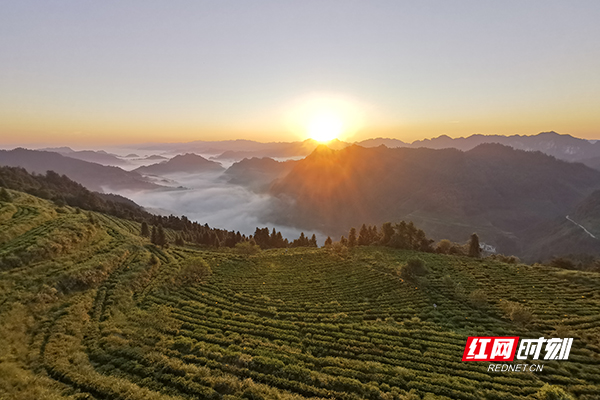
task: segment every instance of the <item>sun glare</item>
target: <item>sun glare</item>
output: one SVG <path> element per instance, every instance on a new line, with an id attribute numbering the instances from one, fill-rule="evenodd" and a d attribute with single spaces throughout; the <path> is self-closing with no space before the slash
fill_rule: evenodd
<path id="1" fill-rule="evenodd" d="M 300 138 L 307 138 L 325 143 L 335 139 L 345 140 L 350 137 L 363 126 L 363 114 L 364 108 L 356 101 L 346 97 L 321 94 L 314 94 L 299 99 L 290 105 L 285 116 L 288 128 Z"/>
<path id="2" fill-rule="evenodd" d="M 321 142 L 328 142 L 339 137 L 343 131 L 343 123 L 340 117 L 333 114 L 322 113 L 324 114 L 316 115 L 309 120 L 307 130 L 308 136 L 312 139 Z"/>

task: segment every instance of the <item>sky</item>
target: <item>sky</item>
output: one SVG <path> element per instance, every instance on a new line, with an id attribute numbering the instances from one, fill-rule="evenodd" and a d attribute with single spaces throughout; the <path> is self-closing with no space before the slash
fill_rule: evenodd
<path id="1" fill-rule="evenodd" d="M 303 140 L 314 134 L 310 129 L 335 129 L 334 135 L 347 141 L 386 136 L 408 141 L 446 134 L 454 138 L 474 134 L 533 134 L 550 130 L 590 139 L 600 139 L 600 1 L 410 1 L 392 0 L 216 1 L 1 1 L 0 24 L 0 144 L 89 145 L 236 139 L 267 141 Z"/>

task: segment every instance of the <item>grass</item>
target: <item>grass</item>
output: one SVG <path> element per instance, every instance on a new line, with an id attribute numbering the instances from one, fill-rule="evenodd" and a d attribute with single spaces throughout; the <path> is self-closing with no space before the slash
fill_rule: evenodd
<path id="1" fill-rule="evenodd" d="M 376 399 L 525 399 L 550 390 L 561 389 L 583 399 L 596 399 L 600 381 L 600 274 L 372 247 L 359 247 L 342 256 L 326 249 L 276 249 L 250 254 L 230 249 L 215 250 L 188 246 L 157 248 L 139 236 L 139 224 L 95 213 L 85 213 L 12 191 L 13 203 L 0 203 L 0 258 L 20 257 L 21 265 L 5 264 L 0 277 L 0 398 L 29 399 L 89 398 L 106 399 L 189 399 L 196 398 L 299 399 L 303 398 Z M 487 373 L 487 363 L 461 363 L 466 336 L 576 337 L 569 361 L 544 362 L 543 373 Z M 427 274 L 403 279 L 400 271 L 414 257 L 424 260 Z M 525 319 L 511 320 L 505 303 L 530 310 Z"/>

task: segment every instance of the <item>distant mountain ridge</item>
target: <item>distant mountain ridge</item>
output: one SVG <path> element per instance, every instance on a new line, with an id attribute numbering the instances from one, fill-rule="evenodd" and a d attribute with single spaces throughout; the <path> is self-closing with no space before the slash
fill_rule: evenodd
<path id="1" fill-rule="evenodd" d="M 49 148 L 39 149 L 42 151 L 56 152 L 64 156 L 94 163 L 105 165 L 124 166 L 129 164 L 129 162 L 115 155 L 102 150 L 97 151 L 91 150 L 76 151 L 68 147 L 59 147 L 57 148 Z"/>
<path id="2" fill-rule="evenodd" d="M 491 143 L 497 143 L 520 150 L 531 151 L 539 151 L 565 161 L 574 162 L 581 162 L 595 169 L 600 170 L 600 142 L 576 138 L 570 135 L 552 132 L 543 132 L 536 135 L 513 135 L 509 136 L 499 135 L 488 135 L 476 134 L 466 137 L 454 138 L 444 135 L 430 139 L 417 140 L 409 144 L 396 139 L 386 139 L 382 138 L 370 139 L 356 143 L 364 147 L 375 147 L 382 144 L 388 147 L 406 147 L 417 148 L 422 147 L 436 149 L 454 148 L 464 151 L 470 150 L 482 144 Z"/>
<path id="3" fill-rule="evenodd" d="M 146 180 L 138 173 L 126 171 L 118 167 L 112 166 L 106 166 L 65 156 L 55 152 L 32 150 L 19 148 L 11 150 L 0 150 L 0 165 L 25 168 L 30 173 L 45 174 L 49 169 L 61 175 L 65 175 L 93 191 L 103 192 L 107 188 L 116 190 L 123 189 L 154 189 L 162 187 Z"/>
<path id="4" fill-rule="evenodd" d="M 490 143 L 497 143 L 512 147 L 519 150 L 532 151 L 539 151 L 563 160 L 573 162 L 581 162 L 593 168 L 600 170 L 600 141 L 580 139 L 567 134 L 561 134 L 551 131 L 532 135 L 490 135 L 476 134 L 466 137 L 454 138 L 444 135 L 430 139 L 417 140 L 411 143 L 392 138 L 373 138 L 353 143 L 363 147 L 377 147 L 383 145 L 390 148 L 404 147 L 417 148 L 422 147 L 435 149 L 454 148 L 465 151 L 470 150 L 481 144 Z M 196 141 L 185 143 L 149 144 L 137 146 L 140 149 L 165 151 L 174 154 L 185 152 L 192 152 L 200 154 L 210 154 L 214 160 L 231 160 L 238 161 L 244 158 L 262 157 L 279 158 L 305 157 L 321 144 L 311 139 L 300 142 L 274 142 L 264 143 L 248 140 L 204 141 Z M 352 143 L 336 139 L 326 144 L 329 148 L 338 149 L 349 147 Z"/>
<path id="5" fill-rule="evenodd" d="M 157 175 L 179 173 L 219 172 L 224 170 L 220 163 L 208 160 L 203 157 L 193 153 L 188 153 L 176 156 L 169 160 L 155 164 L 139 167 L 133 171 L 142 174 Z"/>

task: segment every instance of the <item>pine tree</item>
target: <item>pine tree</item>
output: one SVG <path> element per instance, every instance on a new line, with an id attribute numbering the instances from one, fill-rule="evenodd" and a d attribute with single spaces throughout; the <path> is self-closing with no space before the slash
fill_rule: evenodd
<path id="1" fill-rule="evenodd" d="M 162 224 L 160 224 L 157 229 L 156 240 L 157 243 L 156 244 L 162 247 L 164 247 L 166 244 L 166 238 L 164 230 L 162 226 Z"/>
<path id="2" fill-rule="evenodd" d="M 340 239 L 340 243 L 345 246 L 349 245 L 348 244 L 348 240 L 342 235 Z"/>
<path id="3" fill-rule="evenodd" d="M 358 245 L 363 246 L 365 246 L 370 244 L 370 240 L 369 235 L 370 237 L 369 231 L 365 224 L 363 224 L 360 230 L 360 232 L 358 238 Z"/>
<path id="4" fill-rule="evenodd" d="M 478 235 L 474 232 L 471 236 L 469 247 L 469 256 L 471 257 L 478 258 L 481 256 L 481 252 Z"/>
<path id="5" fill-rule="evenodd" d="M 182 235 L 178 235 L 176 236 L 175 245 L 182 246 L 184 246 L 185 243 L 182 237 L 180 236 Z"/>
<path id="6" fill-rule="evenodd" d="M 155 225 L 153 225 L 151 235 L 151 239 L 150 239 L 152 244 L 157 245 L 157 229 Z"/>
<path id="7" fill-rule="evenodd" d="M 326 240 L 325 239 L 324 247 L 328 247 L 332 246 L 333 242 L 331 238 L 331 237 L 328 236 Z"/>
<path id="8" fill-rule="evenodd" d="M 356 246 L 357 240 L 356 233 L 356 229 L 353 227 L 352 227 L 349 232 L 348 241 L 348 245 L 349 247 L 353 247 Z"/>
<path id="9" fill-rule="evenodd" d="M 382 243 L 383 245 L 387 245 L 390 241 L 392 237 L 394 234 L 394 229 L 391 223 L 387 222 L 383 224 L 382 229 L 383 238 L 382 239 Z"/>
<path id="10" fill-rule="evenodd" d="M 316 236 L 317 235 L 313 234 L 310 240 L 309 245 L 311 247 L 318 247 Z"/>
<path id="11" fill-rule="evenodd" d="M 150 235 L 149 228 L 147 222 L 143 221 L 141 225 L 141 236 L 146 237 L 147 237 Z"/>

